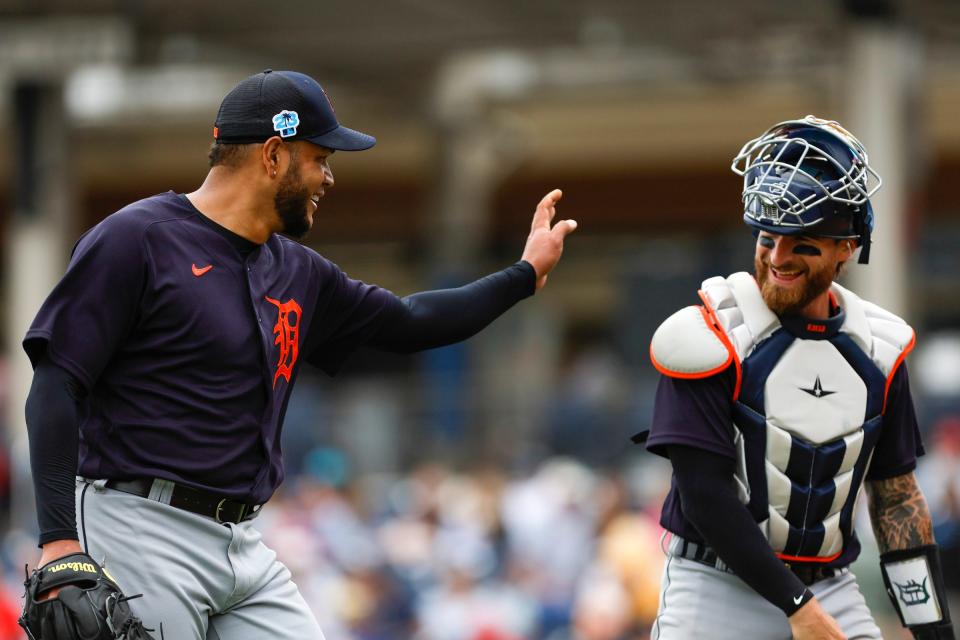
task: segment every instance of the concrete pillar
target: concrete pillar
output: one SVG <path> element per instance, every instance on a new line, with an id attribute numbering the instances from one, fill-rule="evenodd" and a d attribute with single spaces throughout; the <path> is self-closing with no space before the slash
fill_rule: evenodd
<path id="1" fill-rule="evenodd" d="M 499 123 L 489 118 L 484 117 L 458 126 L 445 127 L 437 155 L 442 163 L 429 222 L 429 275 L 432 288 L 443 288 L 459 286 L 480 276 L 484 268 L 483 251 L 488 240 L 492 199 L 501 180 L 514 165 L 511 138 Z M 469 344 L 458 344 L 426 352 L 423 357 L 430 430 L 441 446 L 460 443 L 467 436 L 466 429 L 470 421 L 469 412 L 477 405 L 470 399 L 478 381 L 470 377 L 473 350 L 480 337 Z M 518 254 L 523 245 L 521 236 L 517 240 Z"/>
<path id="2" fill-rule="evenodd" d="M 883 186 L 872 200 L 876 223 L 869 265 L 851 265 L 848 276 L 851 287 L 861 296 L 898 314 L 909 316 L 909 240 L 913 236 L 908 215 L 908 207 L 912 170 L 918 155 L 919 134 L 911 123 L 918 91 L 921 51 L 919 42 L 903 28 L 890 21 L 866 20 L 851 26 L 849 63 L 844 76 L 844 85 L 847 89 L 845 126 L 859 138 L 868 151 L 870 163 L 883 179 Z"/>
<path id="3" fill-rule="evenodd" d="M 438 180 L 431 204 L 427 233 L 431 287 L 440 288 L 463 285 L 482 274 L 484 248 L 489 236 L 491 205 L 497 187 L 519 162 L 522 137 L 495 107 L 498 100 L 523 94 L 529 85 L 530 66 L 522 56 L 492 53 L 453 59 L 442 68 L 437 80 L 433 104 L 437 127 Z M 470 377 L 476 363 L 475 350 L 481 340 L 489 340 L 490 336 L 476 337 L 468 344 L 459 344 L 426 352 L 423 357 L 429 429 L 442 454 L 447 445 L 461 443 L 466 437 L 471 412 L 485 405 L 476 401 L 478 389 L 490 386 L 484 380 Z M 517 241 L 517 259 L 524 244 L 521 236 Z"/>
<path id="4" fill-rule="evenodd" d="M 61 81 L 52 80 L 15 82 L 12 92 L 11 129 L 15 136 L 12 191 L 14 195 L 8 241 L 5 289 L 8 293 L 6 306 L 6 352 L 8 360 L 9 404 L 6 420 L 10 433 L 12 469 L 12 525 L 28 528 L 35 526 L 33 494 L 24 417 L 24 403 L 32 378 L 30 364 L 20 345 L 23 335 L 43 301 L 63 273 L 69 246 L 70 213 L 73 202 L 68 156 L 68 132 Z"/>

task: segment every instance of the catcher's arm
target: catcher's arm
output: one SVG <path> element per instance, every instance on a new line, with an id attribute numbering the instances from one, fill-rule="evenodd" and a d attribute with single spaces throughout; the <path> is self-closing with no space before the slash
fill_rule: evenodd
<path id="1" fill-rule="evenodd" d="M 869 498 L 869 510 L 880 553 L 881 567 L 888 594 L 904 626 L 910 629 L 916 639 L 954 639 L 945 592 L 938 548 L 934 539 L 931 516 L 925 499 L 912 472 L 895 477 L 867 482 L 866 487 Z"/>
<path id="2" fill-rule="evenodd" d="M 914 472 L 887 479 L 867 482 L 866 487 L 869 498 L 869 510 L 880 553 L 911 548 L 935 543 L 931 516 L 925 499 L 917 484 Z"/>

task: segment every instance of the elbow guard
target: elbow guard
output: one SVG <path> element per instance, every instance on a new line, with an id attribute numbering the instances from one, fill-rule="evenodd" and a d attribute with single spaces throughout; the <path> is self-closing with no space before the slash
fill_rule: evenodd
<path id="1" fill-rule="evenodd" d="M 953 639 L 954 635 L 947 603 L 938 546 L 934 544 L 907 549 L 892 551 L 881 555 L 880 564 L 885 587 L 902 624 L 919 640 L 932 640 Z"/>

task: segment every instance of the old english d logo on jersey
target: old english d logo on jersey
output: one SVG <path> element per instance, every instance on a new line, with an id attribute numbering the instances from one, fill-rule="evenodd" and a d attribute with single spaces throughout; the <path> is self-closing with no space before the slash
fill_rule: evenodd
<path id="1" fill-rule="evenodd" d="M 269 297 L 265 296 L 266 300 L 278 308 L 278 318 L 273 330 L 275 337 L 275 343 L 279 349 L 279 357 L 273 382 L 274 388 L 281 375 L 290 383 L 294 366 L 298 357 L 299 349 L 299 328 L 302 311 L 298 303 L 293 298 L 283 303 Z"/>

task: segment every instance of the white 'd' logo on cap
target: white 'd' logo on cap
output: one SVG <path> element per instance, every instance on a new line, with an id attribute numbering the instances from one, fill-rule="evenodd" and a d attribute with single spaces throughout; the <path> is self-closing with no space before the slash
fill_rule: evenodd
<path id="1" fill-rule="evenodd" d="M 284 138 L 296 135 L 296 130 L 300 123 L 298 114 L 294 111 L 284 110 L 272 117 L 274 130 L 279 132 L 280 136 Z"/>

